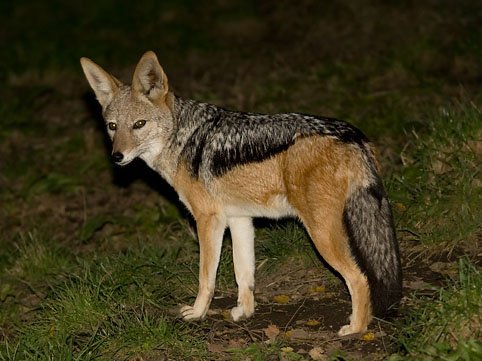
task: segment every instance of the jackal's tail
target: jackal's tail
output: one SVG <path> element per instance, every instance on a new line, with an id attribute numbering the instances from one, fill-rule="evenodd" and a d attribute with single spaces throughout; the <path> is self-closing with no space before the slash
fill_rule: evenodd
<path id="1" fill-rule="evenodd" d="M 372 313 L 377 317 L 386 316 L 401 299 L 402 279 L 401 268 L 398 245 L 395 235 L 392 213 L 381 181 L 377 176 L 375 182 L 370 186 L 360 188 L 354 192 L 346 202 L 344 212 L 344 222 L 349 240 L 351 250 L 359 267 L 366 276 L 368 280 L 371 295 Z"/>

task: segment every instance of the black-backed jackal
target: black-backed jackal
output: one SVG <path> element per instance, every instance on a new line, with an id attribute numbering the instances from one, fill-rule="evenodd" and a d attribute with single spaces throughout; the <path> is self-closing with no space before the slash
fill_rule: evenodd
<path id="1" fill-rule="evenodd" d="M 169 91 L 167 78 L 154 52 L 147 52 L 141 58 L 135 70 L 131 86 L 125 85 L 86 57 L 81 59 L 82 68 L 102 107 L 108 133 L 113 143 L 112 160 L 121 166 L 138 157 L 163 176 L 174 189 L 196 220 L 200 249 L 199 292 L 193 305 L 180 308 L 181 315 L 186 321 L 205 318 L 213 295 L 224 231 L 229 226 L 233 244 L 233 259 L 238 292 L 237 306 L 230 311 L 235 321 L 254 314 L 255 304 L 253 293 L 255 266 L 253 217 L 297 217 L 304 225 L 321 256 L 344 278 L 352 299 L 350 322 L 339 330 L 340 335 L 364 332 L 373 315 L 382 315 L 401 298 L 401 268 L 391 211 L 378 171 L 371 144 L 357 128 L 343 121 L 324 117 L 293 113 L 268 115 L 231 111 L 213 105 L 180 98 Z"/>

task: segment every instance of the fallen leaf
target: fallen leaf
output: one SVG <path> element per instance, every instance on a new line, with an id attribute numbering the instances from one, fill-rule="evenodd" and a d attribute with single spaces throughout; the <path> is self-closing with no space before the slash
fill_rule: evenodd
<path id="1" fill-rule="evenodd" d="M 245 347 L 246 345 L 246 340 L 240 338 L 238 339 L 230 339 L 228 342 L 229 347 L 232 348 L 236 348 Z"/>
<path id="2" fill-rule="evenodd" d="M 299 328 L 288 331 L 290 332 L 289 333 L 289 338 L 294 339 L 310 339 L 309 334 L 306 330 Z"/>
<path id="3" fill-rule="evenodd" d="M 372 332 L 368 332 L 366 333 L 362 336 L 362 340 L 365 341 L 373 341 L 375 338 L 375 334 Z"/>
<path id="4" fill-rule="evenodd" d="M 273 297 L 273 301 L 276 303 L 281 304 L 286 304 L 290 301 L 290 297 L 288 295 L 280 294 L 281 295 L 276 295 Z"/>
<path id="5" fill-rule="evenodd" d="M 304 325 L 312 327 L 320 325 L 320 321 L 314 319 L 310 319 L 304 323 L 306 324 Z"/>
<path id="6" fill-rule="evenodd" d="M 325 351 L 320 347 L 315 347 L 309 351 L 309 355 L 311 358 L 312 359 L 316 361 L 325 360 L 326 358 L 325 354 L 324 356 Z"/>
<path id="7" fill-rule="evenodd" d="M 314 286 L 309 288 L 308 292 L 312 294 L 315 293 L 322 293 L 326 291 L 326 288 L 324 286 L 320 285 L 316 286 Z"/>
<path id="8" fill-rule="evenodd" d="M 267 343 L 271 343 L 275 341 L 276 337 L 280 334 L 280 330 L 279 330 L 278 326 L 274 325 L 275 324 L 271 324 L 267 326 L 269 327 L 263 329 L 264 334 L 268 337 L 268 339 Z"/>
<path id="9" fill-rule="evenodd" d="M 221 314 L 222 314 L 224 320 L 231 320 L 231 314 L 229 310 L 223 310 Z"/>
<path id="10" fill-rule="evenodd" d="M 394 205 L 396 210 L 400 212 L 404 212 L 408 209 L 406 207 L 403 203 L 397 202 Z"/>

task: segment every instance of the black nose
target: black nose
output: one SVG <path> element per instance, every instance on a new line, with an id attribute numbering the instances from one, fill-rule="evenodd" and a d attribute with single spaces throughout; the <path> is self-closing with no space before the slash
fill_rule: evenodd
<path id="1" fill-rule="evenodd" d="M 117 163 L 121 162 L 123 159 L 123 154 L 119 152 L 115 152 L 113 153 L 112 153 L 111 157 L 114 162 Z"/>

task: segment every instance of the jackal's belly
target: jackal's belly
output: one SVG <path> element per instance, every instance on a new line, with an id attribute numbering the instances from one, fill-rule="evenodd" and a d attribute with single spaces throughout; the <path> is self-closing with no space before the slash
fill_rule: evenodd
<path id="1" fill-rule="evenodd" d="M 246 199 L 242 200 L 231 200 L 224 205 L 225 214 L 229 217 L 255 217 L 278 218 L 288 217 L 296 215 L 295 210 L 288 201 L 285 195 L 278 194 L 271 196 L 263 202 L 259 202 L 254 200 L 250 201 Z"/>

